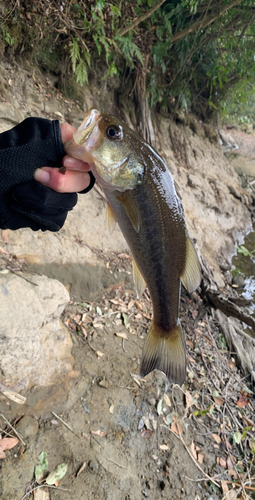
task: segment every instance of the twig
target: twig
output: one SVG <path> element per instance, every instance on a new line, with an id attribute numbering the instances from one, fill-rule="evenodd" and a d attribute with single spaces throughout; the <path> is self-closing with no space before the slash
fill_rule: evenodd
<path id="1" fill-rule="evenodd" d="M 24 446 L 26 446 L 26 444 L 23 439 L 22 437 L 15 429 L 5 417 L 3 414 L 0 414 L 0 418 L 1 416 L 5 421 L 11 428 L 16 435 L 17 436 Z"/>
<path id="2" fill-rule="evenodd" d="M 102 448 L 104 448 L 104 446 L 95 438 L 96 437 L 92 435 L 90 431 L 90 435 L 92 439 L 93 438 L 96 443 Z"/>
<path id="3" fill-rule="evenodd" d="M 22 500 L 23 500 L 34 491 L 40 488 L 47 487 L 47 488 L 51 488 L 63 491 L 70 491 L 69 489 L 57 487 L 52 485 L 48 485 L 44 484 L 45 485 L 41 485 L 37 486 L 31 490 L 26 493 L 21 499 Z"/>
<path id="4" fill-rule="evenodd" d="M 60 417 L 54 412 L 52 410 L 52 414 L 64 424 L 62 425 L 65 425 L 75 436 L 79 438 L 79 437 L 67 423 Z"/>
<path id="5" fill-rule="evenodd" d="M 242 485 L 228 480 L 224 481 L 228 484 L 232 484 L 230 485 L 237 487 L 242 487 Z M 243 485 L 243 488 L 253 490 L 251 491 L 255 491 L 255 487 L 250 486 L 246 485 Z"/>
<path id="6" fill-rule="evenodd" d="M 19 404 L 23 404 L 26 402 L 26 398 L 11 390 L 5 386 L 1 383 L 0 384 L 0 392 L 6 397 Z"/>
<path id="7" fill-rule="evenodd" d="M 8 270 L 17 276 L 23 279 L 31 284 L 35 285 L 33 286 L 38 286 L 38 284 L 33 282 L 30 280 L 19 274 L 9 267 L 7 267 Z"/>
<path id="8" fill-rule="evenodd" d="M 124 469 L 127 467 L 125 466 L 124 466 L 112 460 L 107 457 L 104 457 L 110 462 L 111 462 L 121 468 Z"/>
<path id="9" fill-rule="evenodd" d="M 3 429 L 0 428 L 0 432 L 3 432 L 4 434 L 9 436 L 13 438 L 13 435 L 12 435 Z"/>
<path id="10" fill-rule="evenodd" d="M 132 29 L 133 29 L 139 24 L 147 18 L 161 6 L 165 1 L 166 0 L 159 0 L 153 7 L 143 14 L 137 18 L 129 25 L 124 28 L 123 28 L 118 32 L 118 36 L 122 36 Z"/>
<path id="11" fill-rule="evenodd" d="M 163 427 L 170 431 L 177 439 L 181 440 L 181 441 L 189 455 L 192 460 L 198 468 L 203 475 L 216 486 L 219 488 L 221 487 L 214 479 L 205 473 L 191 453 L 184 441 L 181 435 L 179 433 L 179 436 L 173 431 L 168 427 L 163 424 L 161 424 L 161 427 Z"/>

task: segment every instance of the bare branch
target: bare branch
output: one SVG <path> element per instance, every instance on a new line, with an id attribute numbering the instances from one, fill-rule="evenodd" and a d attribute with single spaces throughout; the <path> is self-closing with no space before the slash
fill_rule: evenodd
<path id="1" fill-rule="evenodd" d="M 159 0 L 154 6 L 145 13 L 134 20 L 130 25 L 126 27 L 121 29 L 118 33 L 119 36 L 123 36 L 125 34 L 129 31 L 133 29 L 139 24 L 147 18 L 161 6 L 165 1 L 166 0 Z"/>
<path id="2" fill-rule="evenodd" d="M 204 28 L 211 24 L 213 22 L 218 19 L 226 12 L 230 9 L 239 4 L 243 0 L 233 0 L 231 3 L 225 6 L 221 9 L 207 17 L 203 18 L 202 20 L 200 19 L 187 28 L 181 31 L 176 33 L 171 39 L 171 42 L 175 42 L 182 39 L 189 34 L 194 31 L 198 29 Z"/>

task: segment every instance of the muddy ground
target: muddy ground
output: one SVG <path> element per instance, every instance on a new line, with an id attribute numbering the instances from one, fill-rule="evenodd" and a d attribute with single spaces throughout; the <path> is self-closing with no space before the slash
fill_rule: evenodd
<path id="1" fill-rule="evenodd" d="M 50 499 L 100 499 L 133 500 L 170 498 L 190 500 L 248 498 L 247 484 L 252 487 L 254 434 L 254 401 L 248 377 L 244 377 L 236 366 L 235 357 L 227 351 L 224 339 L 210 309 L 206 308 L 198 294 L 190 296 L 183 291 L 181 302 L 181 320 L 187 343 L 187 380 L 182 387 L 170 384 L 162 373 L 157 371 L 142 379 L 138 377 L 141 352 L 151 315 L 151 305 L 147 291 L 138 302 L 131 281 L 131 261 L 129 255 L 110 252 L 103 257 L 108 261 L 109 285 L 97 291 L 96 298 L 77 302 L 71 301 L 65 310 L 62 318 L 71 333 L 77 367 L 85 378 L 84 393 L 68 414 L 50 414 L 46 420 L 27 416 L 12 424 L 23 439 L 13 449 L 5 452 L 5 459 L 1 460 L 0 485 L 3 500 L 18 500 L 42 493 L 42 489 L 35 490 L 30 496 L 28 492 L 39 485 L 33 481 L 35 468 L 42 450 L 47 453 L 49 472 L 63 462 L 69 466 L 57 489 L 49 488 Z M 0 417 L 2 428 L 15 435 Z M 112 278 L 117 270 L 118 274 L 113 285 Z"/>

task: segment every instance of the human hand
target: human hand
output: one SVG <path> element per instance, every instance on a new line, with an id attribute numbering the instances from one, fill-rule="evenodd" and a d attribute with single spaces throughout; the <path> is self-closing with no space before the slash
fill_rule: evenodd
<path id="1" fill-rule="evenodd" d="M 90 169 L 89 164 L 67 155 L 62 159 L 62 164 L 66 169 L 65 174 L 61 173 L 59 169 L 46 166 L 35 170 L 34 175 L 34 179 L 44 185 L 60 193 L 68 193 L 81 192 L 89 186 L 91 182 L 91 178 L 88 173 Z M 60 124 L 62 142 L 63 144 L 71 140 L 76 129 L 67 123 Z"/>

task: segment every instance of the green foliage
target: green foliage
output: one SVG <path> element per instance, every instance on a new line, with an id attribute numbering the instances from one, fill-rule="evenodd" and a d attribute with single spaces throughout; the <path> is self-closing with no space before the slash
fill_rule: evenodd
<path id="1" fill-rule="evenodd" d="M 13 46 L 15 40 L 14 39 L 9 32 L 10 31 L 7 31 L 3 26 L 1 27 L 2 31 L 2 37 L 3 39 L 10 47 Z"/>
<path id="2" fill-rule="evenodd" d="M 221 350 L 227 350 L 227 347 L 226 340 L 223 334 L 219 333 L 218 342 L 220 351 Z"/>
<path id="3" fill-rule="evenodd" d="M 73 38 L 70 42 L 70 56 L 72 64 L 72 69 L 76 76 L 76 81 L 81 85 L 88 82 L 88 77 L 87 68 L 90 64 L 90 54 L 85 47 L 80 47 L 78 42 L 80 41 L 76 38 Z"/>
<path id="4" fill-rule="evenodd" d="M 238 246 L 240 247 L 236 247 L 238 253 L 246 257 L 253 258 L 254 256 L 255 250 L 251 251 L 250 251 L 245 247 L 242 245 Z"/>
<path id="5" fill-rule="evenodd" d="M 3 42 L 9 49 L 29 54 L 41 63 L 68 74 L 68 60 L 79 85 L 89 83 L 91 72 L 96 71 L 95 66 L 104 67 L 105 78 L 114 78 L 125 75 L 136 78 L 137 71 L 145 75 L 147 92 L 150 105 L 168 111 L 177 108 L 198 113 L 202 118 L 206 118 L 217 112 L 222 112 L 226 117 L 238 111 L 245 104 L 242 120 L 252 120 L 252 113 L 247 105 L 247 89 L 252 87 L 253 104 L 255 108 L 255 99 L 253 85 L 255 74 L 255 12 L 253 0 L 242 0 L 234 7 L 230 8 L 232 0 L 210 0 L 167 0 L 149 16 L 148 11 L 156 5 L 156 0 L 114 0 L 110 3 L 105 0 L 70 2 L 60 4 L 43 0 L 36 3 L 36 9 L 32 8 L 30 0 L 24 0 L 15 4 L 15 8 L 9 11 L 1 25 Z M 20 27 L 19 36 L 14 35 L 14 28 L 18 23 Z M 142 19 L 135 27 L 133 23 L 134 19 L 139 19 L 141 15 Z M 235 91 L 235 96 L 231 102 L 230 93 Z M 47 27 L 45 23 L 45 12 L 47 8 Z M 5 6 L 9 9 L 9 2 L 4 0 Z"/>
<path id="6" fill-rule="evenodd" d="M 127 63 L 130 67 L 132 69 L 134 68 L 134 64 L 135 60 L 136 60 L 140 61 L 143 66 L 143 57 L 141 52 L 139 48 L 132 40 L 132 35 L 119 37 L 117 34 L 114 38 L 116 45 L 118 46 L 122 53 Z"/>
<path id="7" fill-rule="evenodd" d="M 236 268 L 233 268 L 232 271 L 232 275 L 233 277 L 240 276 L 244 276 L 241 270 Z"/>

